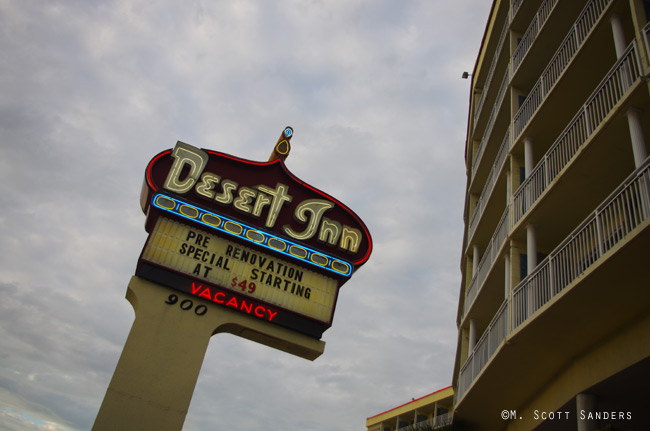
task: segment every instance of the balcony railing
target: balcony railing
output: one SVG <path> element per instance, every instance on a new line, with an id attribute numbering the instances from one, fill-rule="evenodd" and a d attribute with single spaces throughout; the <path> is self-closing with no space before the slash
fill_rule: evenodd
<path id="1" fill-rule="evenodd" d="M 508 310 L 509 307 L 507 299 L 501 306 L 495 316 L 469 356 L 461 370 L 459 376 L 457 400 L 461 398 L 478 375 L 489 361 L 505 338 L 509 331 L 508 318 L 509 313 Z"/>
<path id="2" fill-rule="evenodd" d="M 503 47 L 510 24 L 510 20 L 506 18 L 500 37 L 497 43 L 497 48 L 493 57 L 483 89 L 474 114 L 474 118 L 473 129 L 475 130 L 483 105 L 493 78 L 497 63 Z M 477 154 L 474 160 L 474 164 L 476 165 L 476 160 L 480 159 L 481 154 Z"/>
<path id="3" fill-rule="evenodd" d="M 450 425 L 453 420 L 453 412 L 449 412 L 444 414 L 422 421 L 402 427 L 397 429 L 397 431 L 419 431 L 425 429 L 435 429 Z"/>
<path id="4" fill-rule="evenodd" d="M 545 259 L 537 266 L 535 270 L 516 287 L 513 293 L 513 329 L 525 322 L 531 315 L 563 290 L 644 221 L 650 218 L 650 159 L 626 181 L 586 220 Z"/>
<path id="5" fill-rule="evenodd" d="M 498 256 L 501 249 L 507 238 L 510 228 L 510 207 L 508 206 L 505 210 L 490 241 L 485 250 L 482 258 L 478 266 L 477 272 L 474 276 L 467 289 L 463 315 L 465 315 L 476 297 L 482 286 L 494 262 Z"/>
<path id="6" fill-rule="evenodd" d="M 491 170 L 486 181 L 481 194 L 476 204 L 475 210 L 468 227 L 468 238 L 472 237 L 476 228 L 481 215 L 485 209 L 488 200 L 498 179 L 501 170 L 506 160 L 508 152 L 511 146 L 510 131 L 509 127 L 505 135 Z"/>
<path id="7" fill-rule="evenodd" d="M 558 1 L 559 0 L 544 0 L 531 22 L 527 30 L 519 43 L 512 56 L 512 66 L 513 76 L 516 71 L 535 40 L 540 30 L 545 23 Z"/>
<path id="8" fill-rule="evenodd" d="M 643 29 L 643 37 L 645 40 L 645 48 L 648 60 L 650 63 L 650 22 L 648 22 Z"/>
<path id="9" fill-rule="evenodd" d="M 636 42 L 633 42 L 599 85 L 564 131 L 514 194 L 513 199 L 514 223 L 518 222 L 527 212 L 566 165 L 570 162 L 581 147 L 589 138 L 593 132 L 614 108 L 637 79 L 642 75 L 637 54 Z"/>
<path id="10" fill-rule="evenodd" d="M 510 81 L 509 67 L 506 71 L 490 115 L 481 141 L 477 153 L 477 157 L 474 159 L 472 169 L 472 176 L 474 175 L 478 166 L 480 159 L 491 134 L 495 122 L 502 103 L 505 96 L 509 81 Z"/>
<path id="11" fill-rule="evenodd" d="M 523 280 L 513 290 L 512 299 L 507 298 L 497 312 L 481 338 L 469 355 L 459 374 L 457 400 L 463 396 L 510 332 L 532 318 L 534 313 L 565 289 L 577 278 L 600 260 L 610 250 L 620 243 L 635 229 L 650 218 L 650 157 L 637 169 L 581 224 L 557 247 Z"/>
<path id="12" fill-rule="evenodd" d="M 580 45 L 591 31 L 596 22 L 598 22 L 602 13 L 614 0 L 596 0 L 589 3 L 584 9 L 576 23 L 576 30 L 578 42 Z"/>
<path id="13" fill-rule="evenodd" d="M 510 11 L 510 18 L 513 19 L 516 15 L 520 7 L 523 2 L 523 0 L 512 0 L 512 3 Z"/>
<path id="14" fill-rule="evenodd" d="M 591 30 L 599 20 L 602 13 L 613 0 L 592 0 L 585 7 L 551 60 L 514 117 L 514 135 L 517 139 L 530 120 L 580 48 L 583 42 Z"/>

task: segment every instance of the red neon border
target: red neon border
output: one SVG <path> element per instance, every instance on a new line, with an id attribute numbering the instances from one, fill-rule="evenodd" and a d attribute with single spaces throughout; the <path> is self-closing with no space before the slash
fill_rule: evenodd
<path id="1" fill-rule="evenodd" d="M 370 233 L 365 225 L 355 212 L 335 198 L 299 179 L 292 173 L 280 159 L 278 159 L 268 162 L 256 162 L 216 151 L 201 149 L 209 154 L 220 156 L 236 161 L 252 165 L 262 166 L 269 165 L 276 163 L 280 163 L 286 173 L 297 182 L 329 200 L 333 201 L 353 216 L 358 221 L 365 232 L 369 242 L 368 250 L 365 256 L 354 262 L 354 265 L 360 265 L 368 260 L 373 248 L 373 242 Z M 151 170 L 154 163 L 163 156 L 170 154 L 173 150 L 169 149 L 163 151 L 154 157 L 149 163 L 146 170 L 146 180 L 150 187 L 154 192 L 158 191 L 152 181 Z"/>

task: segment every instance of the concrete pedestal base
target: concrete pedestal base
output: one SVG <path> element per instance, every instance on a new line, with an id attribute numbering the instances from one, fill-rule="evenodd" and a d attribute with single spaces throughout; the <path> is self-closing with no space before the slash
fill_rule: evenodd
<path id="1" fill-rule="evenodd" d="M 214 333 L 227 332 L 312 360 L 324 352 L 324 342 L 213 304 L 203 300 L 145 280 L 134 276 L 129 283 L 126 297 L 135 309 L 136 317 L 93 427 L 92 431 L 181 431 L 210 338 Z"/>

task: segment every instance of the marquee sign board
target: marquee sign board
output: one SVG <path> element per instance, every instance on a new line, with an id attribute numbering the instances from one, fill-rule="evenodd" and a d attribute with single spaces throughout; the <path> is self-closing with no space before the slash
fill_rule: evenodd
<path id="1" fill-rule="evenodd" d="M 372 241 L 367 228 L 358 216 L 339 201 L 295 177 L 287 168 L 281 156 L 268 162 L 255 162 L 178 142 L 175 147 L 157 154 L 147 166 L 141 197 L 142 208 L 147 217 L 145 226 L 150 235 L 139 260 L 136 275 L 286 328 L 317 338 L 331 325 L 339 289 L 371 255 Z M 276 146 L 276 154 L 288 153 L 288 143 L 285 139 L 286 147 Z"/>

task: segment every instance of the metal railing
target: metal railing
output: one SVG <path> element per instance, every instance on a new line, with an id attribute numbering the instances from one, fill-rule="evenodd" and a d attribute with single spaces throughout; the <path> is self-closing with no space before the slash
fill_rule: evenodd
<path id="1" fill-rule="evenodd" d="M 473 161 L 472 172 L 472 176 L 474 175 L 478 166 L 480 159 L 491 134 L 495 122 L 506 92 L 510 79 L 510 69 L 507 68 L 498 92 L 491 112 L 482 138 L 477 151 L 477 158 Z"/>
<path id="2" fill-rule="evenodd" d="M 631 43 L 604 80 L 603 80 L 598 89 L 594 92 L 585 105 L 585 109 L 590 129 L 592 132 L 608 114 L 642 73 L 635 41 Z"/>
<path id="3" fill-rule="evenodd" d="M 598 225 L 600 237 L 599 250 L 602 255 L 611 249 L 635 228 L 649 217 L 650 213 L 650 161 L 646 161 L 645 165 L 596 211 L 596 216 L 600 224 Z"/>
<path id="4" fill-rule="evenodd" d="M 581 44 L 587 37 L 596 22 L 598 22 L 602 13 L 614 0 L 593 0 L 585 7 L 576 23 L 576 29 L 578 44 Z"/>
<path id="5" fill-rule="evenodd" d="M 510 128 L 508 128 L 498 152 L 491 170 L 485 183 L 481 195 L 476 204 L 474 212 L 468 226 L 468 239 L 472 237 L 489 198 L 498 179 L 501 170 L 506 160 L 508 152 L 511 146 L 510 132 Z"/>
<path id="6" fill-rule="evenodd" d="M 463 316 L 465 316 L 481 288 L 493 264 L 498 256 L 501 249 L 507 238 L 510 228 L 510 205 L 505 210 L 492 237 L 485 250 L 478 266 L 477 272 L 470 283 L 466 292 L 466 299 L 464 305 L 464 309 Z"/>
<path id="7" fill-rule="evenodd" d="M 544 0 L 537 11 L 524 35 L 520 41 L 512 56 L 512 66 L 513 76 L 516 71 L 535 40 L 539 32 L 558 1 L 559 0 Z"/>
<path id="8" fill-rule="evenodd" d="M 546 95 L 558 80 L 573 58 L 582 44 L 578 40 L 578 33 L 576 30 L 576 25 L 574 25 L 569 32 L 553 56 L 544 70 L 540 78 L 543 84 L 545 90 L 544 94 Z"/>
<path id="9" fill-rule="evenodd" d="M 512 3 L 510 11 L 510 18 L 513 19 L 516 15 L 520 7 L 523 2 L 523 0 L 513 0 Z"/>
<path id="10" fill-rule="evenodd" d="M 572 159 L 585 142 L 587 142 L 593 132 L 613 109 L 633 84 L 642 74 L 639 63 L 636 45 L 634 40 L 586 102 L 541 160 L 513 195 L 513 220 L 516 224 L 527 212 L 561 171 Z"/>
<path id="11" fill-rule="evenodd" d="M 459 374 L 459 379 L 457 399 L 461 398 L 475 379 L 485 366 L 506 337 L 509 331 L 508 319 L 509 311 L 508 313 L 509 305 L 507 299 L 501 306 L 466 361 Z"/>
<path id="12" fill-rule="evenodd" d="M 648 22 L 643 29 L 643 37 L 645 40 L 645 48 L 648 60 L 649 63 L 650 61 L 650 22 Z"/>
<path id="13" fill-rule="evenodd" d="M 473 130 L 475 130 L 481 112 L 488 92 L 487 91 L 491 84 L 499 57 L 501 53 L 508 31 L 510 23 L 509 18 L 506 18 L 500 37 L 497 43 L 497 48 L 493 57 L 483 89 L 474 114 Z M 474 160 L 474 165 L 477 165 L 476 161 L 480 159 L 481 153 L 478 153 Z M 474 174 L 475 168 L 474 167 L 473 172 Z"/>
<path id="14" fill-rule="evenodd" d="M 474 348 L 469 354 L 459 373 L 457 399 L 461 399 L 478 375 L 485 367 L 510 332 L 532 318 L 533 314 L 570 285 L 577 278 L 595 264 L 610 250 L 622 241 L 635 229 L 650 219 L 650 156 L 645 162 L 630 175 L 608 198 L 536 267 L 534 271 L 521 281 L 514 289 L 511 299 L 506 298 Z"/>
<path id="15" fill-rule="evenodd" d="M 419 431 L 425 429 L 435 429 L 450 425 L 453 421 L 453 412 L 449 412 L 447 413 L 412 424 L 402 427 L 398 428 L 397 431 Z"/>
<path id="16" fill-rule="evenodd" d="M 540 78 L 530 92 L 514 116 L 513 120 L 515 136 L 519 136 L 544 100 L 546 96 L 546 92 L 544 90 L 544 81 Z"/>
<path id="17" fill-rule="evenodd" d="M 514 117 L 514 135 L 517 139 L 532 117 L 580 48 L 589 33 L 599 20 L 602 13 L 613 0 L 591 0 L 584 8 L 562 43 L 545 69 Z M 546 10 L 550 11 L 547 6 Z"/>
<path id="18" fill-rule="evenodd" d="M 606 200 L 529 275 L 513 290 L 513 329 L 525 322 L 534 313 L 569 285 L 596 262 L 609 250 L 624 239 L 630 232 L 650 217 L 650 157 L 644 164 L 638 169 Z"/>

